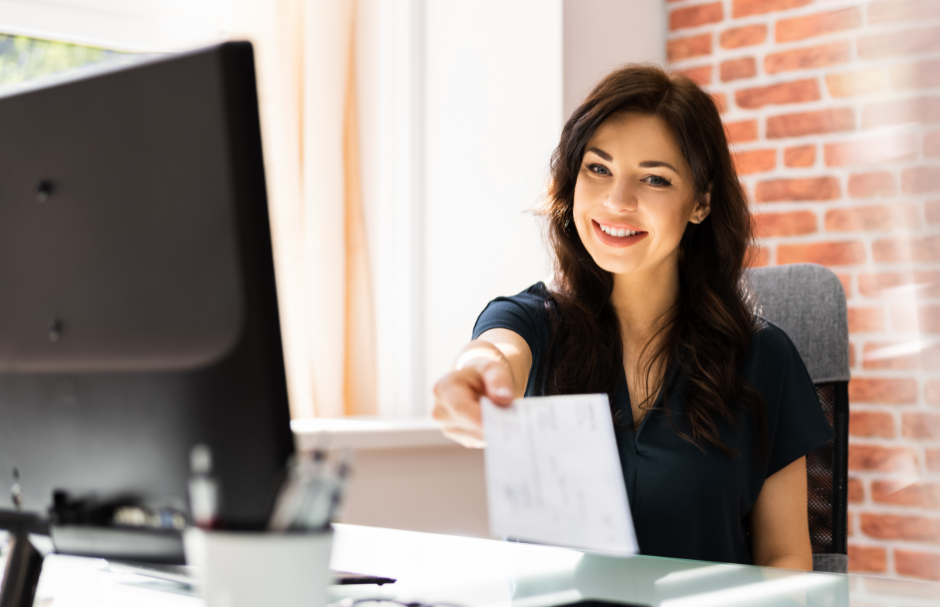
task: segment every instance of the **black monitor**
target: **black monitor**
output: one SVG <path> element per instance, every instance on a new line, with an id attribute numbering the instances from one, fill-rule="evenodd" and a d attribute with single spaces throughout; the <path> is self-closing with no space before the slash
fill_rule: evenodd
<path id="1" fill-rule="evenodd" d="M 198 51 L 139 62 L 0 95 L 0 509 L 10 510 L 14 470 L 18 470 L 23 511 L 46 515 L 58 490 L 74 499 L 135 500 L 147 508 L 188 511 L 189 452 L 195 444 L 208 445 L 221 489 L 220 524 L 235 529 L 263 528 L 267 520 L 280 474 L 293 451 L 267 207 L 252 48 L 249 43 L 230 43 Z M 149 555 L 144 543 L 115 542 L 80 532 L 60 534 L 55 546 L 59 552 L 182 561 L 179 540 Z"/>

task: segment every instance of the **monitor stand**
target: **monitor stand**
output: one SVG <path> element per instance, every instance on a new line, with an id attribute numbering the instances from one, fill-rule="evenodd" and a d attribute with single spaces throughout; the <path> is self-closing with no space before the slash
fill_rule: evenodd
<path id="1" fill-rule="evenodd" d="M 35 514 L 16 511 L 0 510 L 0 530 L 8 530 L 10 535 L 7 558 L 0 586 L 0 607 L 32 607 L 43 564 L 44 556 L 30 541 L 30 534 L 49 535 L 49 522 Z"/>

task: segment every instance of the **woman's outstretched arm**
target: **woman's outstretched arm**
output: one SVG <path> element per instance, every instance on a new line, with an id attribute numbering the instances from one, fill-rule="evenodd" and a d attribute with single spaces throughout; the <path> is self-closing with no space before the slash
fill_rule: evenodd
<path id="1" fill-rule="evenodd" d="M 485 446 L 481 428 L 480 398 L 485 396 L 498 405 L 508 406 L 514 398 L 523 397 L 532 363 L 531 351 L 524 339 L 515 332 L 505 329 L 491 329 L 481 334 L 478 339 L 468 343 L 457 356 L 452 370 L 438 381 L 434 388 L 435 402 L 433 417 L 440 422 L 445 435 L 465 446 L 479 448 Z"/>

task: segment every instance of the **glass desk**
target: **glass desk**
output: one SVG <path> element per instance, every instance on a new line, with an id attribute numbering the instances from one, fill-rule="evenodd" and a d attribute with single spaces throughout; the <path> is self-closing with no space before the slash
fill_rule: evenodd
<path id="1" fill-rule="evenodd" d="M 336 524 L 332 569 L 386 576 L 398 579 L 394 585 L 332 586 L 331 601 L 347 598 L 394 598 L 405 602 L 446 603 L 468 607 L 477 606 L 535 607 L 570 604 L 586 598 L 664 607 L 701 607 L 725 605 L 911 607 L 940 604 L 940 582 L 889 579 L 870 576 L 809 573 L 754 567 L 647 557 L 618 559 L 588 555 L 572 550 L 507 542 Z M 188 586 L 132 574 L 111 573 L 104 561 L 54 555 L 47 559 L 37 596 L 36 607 L 135 607 L 202 606 Z"/>

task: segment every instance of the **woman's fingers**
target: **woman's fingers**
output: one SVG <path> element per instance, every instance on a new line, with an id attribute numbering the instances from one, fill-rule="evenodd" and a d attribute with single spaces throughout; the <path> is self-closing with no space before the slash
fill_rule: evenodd
<path id="1" fill-rule="evenodd" d="M 470 428 L 479 428 L 481 424 L 481 416 L 479 402 L 479 398 L 484 388 L 483 380 L 478 370 L 472 367 L 467 367 L 448 374 L 435 385 L 434 391 L 436 402 L 433 414 L 434 419 L 450 425 L 458 425 Z"/>
<path id="2" fill-rule="evenodd" d="M 484 395 L 496 404 L 501 406 L 508 407 L 512 402 L 514 396 L 513 391 L 513 380 L 511 372 L 507 365 L 493 361 L 485 365 L 482 369 L 482 377 L 485 388 Z"/>
<path id="3" fill-rule="evenodd" d="M 450 438 L 467 447 L 481 448 L 485 445 L 482 434 L 482 418 L 480 398 L 486 396 L 500 406 L 509 406 L 513 400 L 512 376 L 508 366 L 495 361 L 480 360 L 448 374 L 439 380 L 434 388 L 435 404 L 432 414 L 433 418 L 441 423 L 443 432 Z"/>

